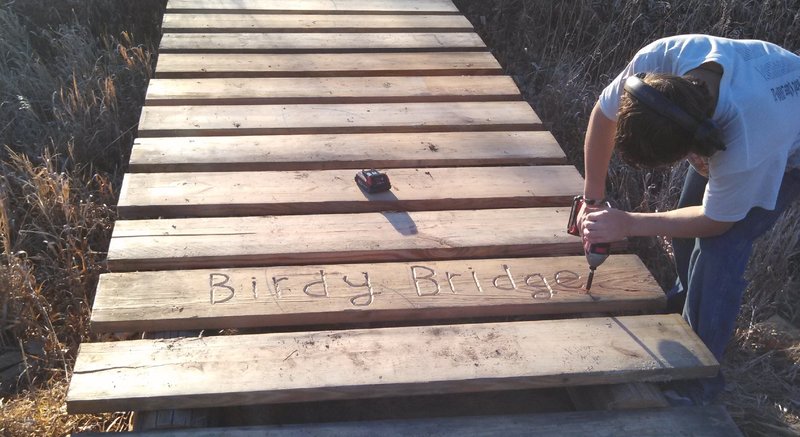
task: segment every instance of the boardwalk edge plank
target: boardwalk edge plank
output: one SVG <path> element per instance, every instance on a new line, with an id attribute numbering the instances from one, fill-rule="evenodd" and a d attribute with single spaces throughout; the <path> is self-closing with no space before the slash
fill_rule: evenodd
<path id="1" fill-rule="evenodd" d="M 585 319 L 515 322 L 294 333 L 245 335 L 82 344 L 67 399 L 67 409 L 73 413 L 156 409 L 166 407 L 195 408 L 199 407 L 377 397 L 399 393 L 418 394 L 549 387 L 708 377 L 718 372 L 718 362 L 678 314 Z M 322 373 L 319 369 L 338 369 Z"/>

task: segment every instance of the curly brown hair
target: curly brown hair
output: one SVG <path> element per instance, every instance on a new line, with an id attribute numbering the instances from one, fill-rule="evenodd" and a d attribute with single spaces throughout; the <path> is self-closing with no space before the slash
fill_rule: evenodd
<path id="1" fill-rule="evenodd" d="M 625 162 L 636 167 L 660 167 L 670 165 L 684 158 L 691 152 L 704 156 L 711 156 L 716 150 L 712 145 L 695 141 L 693 133 L 638 102 L 629 92 L 625 91 L 621 97 L 617 121 L 615 140 L 616 147 Z M 644 76 L 644 82 L 659 91 L 669 100 L 678 105 L 689 114 L 700 121 L 713 116 L 714 103 L 707 88 L 703 82 L 679 76 L 655 73 L 649 73 Z"/>

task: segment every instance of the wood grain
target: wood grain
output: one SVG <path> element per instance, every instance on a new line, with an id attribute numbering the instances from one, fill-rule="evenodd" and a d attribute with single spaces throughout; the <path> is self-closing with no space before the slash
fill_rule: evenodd
<path id="1" fill-rule="evenodd" d="M 574 255 L 583 253 L 580 239 L 567 234 L 565 229 L 569 208 L 517 208 L 489 210 L 400 212 L 280 216 L 144 220 L 117 220 L 108 252 L 108 266 L 113 271 L 149 270 L 326 263 L 404 261 L 428 259 Z"/>
<path id="2" fill-rule="evenodd" d="M 228 77 L 257 77 L 366 76 L 455 75 L 475 75 L 502 74 L 501 66 L 490 52 L 426 52 L 424 53 L 370 53 L 369 57 L 361 53 L 319 54 L 208 54 L 186 53 L 159 53 L 158 65 L 155 74 L 157 78 Z"/>
<path id="3" fill-rule="evenodd" d="M 327 33 L 165 33 L 162 37 L 159 50 L 160 53 L 287 53 L 361 53 L 403 51 L 486 51 L 486 46 L 478 35 L 472 32 L 404 33 L 384 33 L 374 32 L 352 33 L 333 32 Z"/>
<path id="4" fill-rule="evenodd" d="M 140 137 L 171 136 L 290 134 L 327 133 L 429 132 L 434 131 L 541 130 L 541 122 L 527 102 L 470 102 L 424 103 L 262 105 L 208 106 L 145 106 L 142 111 L 138 133 Z"/>
<path id="5" fill-rule="evenodd" d="M 607 318 L 393 328 L 229 336 L 81 344 L 66 402 L 69 413 L 203 407 L 389 396 L 400 392 L 406 395 L 651 381 L 714 376 L 719 364 L 678 314 Z"/>
<path id="6" fill-rule="evenodd" d="M 207 428 L 218 424 L 218 410 L 210 409 L 164 409 L 160 410 L 154 410 L 134 412 L 133 417 L 133 428 L 137 431 L 166 431 L 181 428 Z M 182 337 L 196 337 L 200 335 L 201 331 L 181 331 L 177 330 L 154 332 L 147 327 L 140 332 L 147 331 L 142 338 L 151 339 L 166 339 Z"/>
<path id="7" fill-rule="evenodd" d="M 214 329 L 259 327 L 328 325 L 367 322 L 402 322 L 414 320 L 435 320 L 439 322 L 466 318 L 556 314 L 607 311 L 611 313 L 662 310 L 665 304 L 664 293 L 636 255 L 614 255 L 608 259 L 598 271 L 590 294 L 583 290 L 587 268 L 584 256 L 442 261 L 421 261 L 410 263 L 323 265 L 117 273 L 101 275 L 92 312 L 91 327 L 94 332 L 137 332 L 147 330 Z M 372 289 L 366 285 L 365 271 Z"/>
<path id="8" fill-rule="evenodd" d="M 182 137 L 138 138 L 134 141 L 128 171 L 133 172 L 310 170 L 376 168 L 420 168 L 444 166 L 558 165 L 567 163 L 564 153 L 550 133 L 545 131 L 519 131 L 515 132 L 454 132 L 367 134 L 295 135 L 208 137 Z"/>
<path id="9" fill-rule="evenodd" d="M 252 13 L 312 12 L 339 13 L 365 12 L 376 13 L 382 12 L 393 13 L 458 13 L 458 8 L 449 0 L 305 0 L 168 0 L 167 7 L 167 12 L 219 12 Z"/>
<path id="10" fill-rule="evenodd" d="M 163 18 L 162 31 L 169 33 L 189 32 L 222 33 L 264 33 L 287 32 L 468 32 L 473 30 L 472 25 L 463 15 L 370 15 L 360 14 L 356 15 L 282 14 L 265 14 L 261 15 L 232 13 L 224 14 L 205 13 L 201 14 L 186 14 L 166 13 Z"/>
<path id="11" fill-rule="evenodd" d="M 387 171 L 392 185 L 391 191 L 369 194 L 360 189 L 354 181 L 355 170 L 268 172 L 133 173 L 125 175 L 117 208 L 121 218 L 196 217 L 340 213 L 352 212 L 413 211 L 457 209 L 481 209 L 569 205 L 573 197 L 583 192 L 583 181 L 574 166 L 507 167 L 398 169 Z"/>
<path id="12" fill-rule="evenodd" d="M 513 80 L 505 76 L 434 76 L 430 77 L 416 77 L 274 78 L 154 79 L 149 82 L 145 105 L 257 104 L 334 103 L 370 103 L 460 101 L 496 101 L 523 100 Z"/>

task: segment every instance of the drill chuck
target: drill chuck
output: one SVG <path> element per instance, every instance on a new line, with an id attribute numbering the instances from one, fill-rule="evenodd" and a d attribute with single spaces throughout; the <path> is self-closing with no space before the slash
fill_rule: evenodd
<path id="1" fill-rule="evenodd" d="M 591 269 L 595 269 L 603 263 L 608 257 L 610 253 L 610 244 L 606 243 L 602 243 L 598 244 L 592 244 L 586 252 L 586 257 L 588 265 Z"/>

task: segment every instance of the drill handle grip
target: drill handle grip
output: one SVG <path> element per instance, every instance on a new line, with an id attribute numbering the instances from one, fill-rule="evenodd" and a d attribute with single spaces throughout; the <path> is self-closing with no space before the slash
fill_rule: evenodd
<path id="1" fill-rule="evenodd" d="M 578 215 L 583 205 L 583 195 L 578 195 L 573 198 L 573 200 L 567 226 L 567 233 L 574 236 L 579 236 L 580 234 L 577 221 Z"/>
<path id="2" fill-rule="evenodd" d="M 580 236 L 580 232 L 577 221 L 578 217 L 586 202 L 584 196 L 578 195 L 573 198 L 570 214 L 567 225 L 567 233 L 574 236 Z M 592 206 L 607 207 L 612 207 L 608 201 L 603 201 L 598 204 L 591 204 Z"/>

